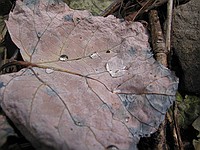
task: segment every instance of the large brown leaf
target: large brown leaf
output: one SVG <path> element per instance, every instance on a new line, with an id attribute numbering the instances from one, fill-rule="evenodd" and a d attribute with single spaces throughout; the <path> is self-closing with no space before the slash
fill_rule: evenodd
<path id="1" fill-rule="evenodd" d="M 146 30 L 139 21 L 128 25 L 113 16 L 103 17 L 95 17 L 91 15 L 86 11 L 73 10 L 63 3 L 57 3 L 53 1 L 42 0 L 26 1 L 22 2 L 18 1 L 14 10 L 10 15 L 7 24 L 8 29 L 14 42 L 20 49 L 24 60 L 37 65 L 36 67 L 24 69 L 16 73 L 3 75 L 0 76 L 1 84 L 1 104 L 5 112 L 21 131 L 32 143 L 37 149 L 54 149 L 87 150 L 116 148 L 125 150 L 130 149 L 136 149 L 136 145 L 140 137 L 147 136 L 156 131 L 160 123 L 163 121 L 166 111 L 173 102 L 178 83 L 177 78 L 166 68 L 155 61 L 151 53 Z"/>

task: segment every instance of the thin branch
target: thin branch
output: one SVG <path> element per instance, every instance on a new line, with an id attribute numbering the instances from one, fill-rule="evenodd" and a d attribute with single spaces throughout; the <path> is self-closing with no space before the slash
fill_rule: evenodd
<path id="1" fill-rule="evenodd" d="M 167 22 L 166 37 L 166 47 L 168 52 L 170 52 L 171 46 L 171 33 L 172 19 L 173 5 L 173 0 L 169 0 L 167 6 Z"/>
<path id="2" fill-rule="evenodd" d="M 168 66 L 167 62 L 167 58 L 168 52 L 166 49 L 165 42 L 161 27 L 159 19 L 157 10 L 151 10 L 149 13 L 149 20 L 151 28 L 151 32 L 152 44 L 153 50 L 157 61 L 159 62 L 166 67 Z"/>
<path id="3" fill-rule="evenodd" d="M 117 0 L 113 2 L 105 11 L 100 14 L 100 15 L 105 17 L 112 14 L 117 10 L 118 10 L 123 2 L 123 0 Z"/>

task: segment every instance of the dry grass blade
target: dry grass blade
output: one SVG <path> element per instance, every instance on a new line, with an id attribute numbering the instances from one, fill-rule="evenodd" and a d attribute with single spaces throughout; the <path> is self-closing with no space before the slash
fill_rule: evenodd
<path id="1" fill-rule="evenodd" d="M 100 15 L 105 17 L 112 14 L 117 10 L 119 9 L 123 2 L 123 0 L 117 0 L 113 2 L 105 11 L 100 14 Z"/>

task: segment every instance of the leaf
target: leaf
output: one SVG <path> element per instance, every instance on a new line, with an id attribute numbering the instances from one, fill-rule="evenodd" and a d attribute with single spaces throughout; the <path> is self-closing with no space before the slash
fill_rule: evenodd
<path id="1" fill-rule="evenodd" d="M 9 124 L 5 116 L 1 114 L 1 111 L 0 113 L 0 140 L 1 138 L 0 143 L 0 147 L 2 147 L 6 142 L 8 137 L 11 136 L 17 136 L 14 131 L 14 130 Z"/>
<path id="2" fill-rule="evenodd" d="M 190 125 L 191 125 L 192 121 L 193 123 L 194 121 L 200 114 L 200 98 L 196 96 L 186 95 L 185 98 L 182 98 L 179 94 L 179 97 L 177 94 L 177 99 L 178 99 L 177 103 L 178 109 L 178 117 L 179 115 L 178 119 L 179 125 L 180 127 L 185 129 Z"/>
<path id="3" fill-rule="evenodd" d="M 96 15 L 100 14 L 114 1 L 116 0 L 64 0 L 65 3 L 68 4 L 68 5 L 70 8 L 82 10 L 85 9 L 89 10 L 92 14 Z"/>
<path id="4" fill-rule="evenodd" d="M 198 118 L 194 121 L 192 125 L 199 133 L 197 137 L 200 138 L 200 116 L 198 116 Z"/>
<path id="5" fill-rule="evenodd" d="M 0 16 L 0 56 L 1 56 L 0 60 L 2 60 L 2 57 L 5 49 L 4 42 L 4 38 L 6 34 L 7 31 L 6 26 L 4 21 L 6 18 L 7 17 Z"/>
<path id="6" fill-rule="evenodd" d="M 30 63 L 33 67 L 29 67 L 16 73 L 3 75 L 0 76 L 1 86 L 1 104 L 3 109 L 9 117 L 32 144 L 38 149 L 79 149 L 83 150 L 88 149 L 108 149 L 112 148 L 123 149 L 135 149 L 140 137 L 147 136 L 156 131 L 159 125 L 164 119 L 165 114 L 167 110 L 174 101 L 178 83 L 177 78 L 166 68 L 154 60 L 148 41 L 148 35 L 145 29 L 140 22 L 135 22 L 129 25 L 113 16 L 103 17 L 98 16 L 94 17 L 86 11 L 81 11 L 69 9 L 67 5 L 57 1 L 38 0 L 36 1 L 26 1 L 22 2 L 18 1 L 14 10 L 10 15 L 9 19 L 6 23 L 12 39 L 14 43 L 18 46 L 25 61 Z"/>
<path id="7" fill-rule="evenodd" d="M 194 121 L 192 125 L 199 133 L 197 136 L 198 139 L 196 140 L 195 138 L 193 141 L 193 145 L 195 149 L 196 150 L 198 150 L 200 147 L 200 116 L 198 116 L 198 118 Z"/>

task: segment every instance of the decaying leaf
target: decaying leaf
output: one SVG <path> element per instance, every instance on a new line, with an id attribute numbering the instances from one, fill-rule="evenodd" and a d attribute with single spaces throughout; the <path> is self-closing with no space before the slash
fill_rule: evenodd
<path id="1" fill-rule="evenodd" d="M 1 138 L 0 143 L 0 147 L 2 147 L 6 142 L 8 137 L 11 136 L 17 136 L 14 131 L 14 130 L 9 124 L 5 116 L 1 114 L 1 111 L 0 113 L 0 140 Z"/>
<path id="2" fill-rule="evenodd" d="M 4 111 L 26 137 L 38 149 L 88 150 L 116 148 L 121 150 L 136 149 L 136 145 L 141 137 L 146 136 L 156 131 L 160 123 L 163 121 L 166 111 L 173 102 L 175 98 L 178 82 L 177 78 L 167 69 L 154 60 L 150 48 L 148 41 L 148 35 L 141 23 L 137 22 L 128 25 L 113 16 L 103 17 L 98 16 L 94 17 L 87 11 L 79 11 L 70 9 L 67 5 L 57 1 L 49 0 L 42 0 L 28 1 L 23 2 L 18 1 L 14 10 L 10 15 L 9 19 L 6 23 L 13 41 L 20 49 L 24 60 L 31 63 L 35 67 L 23 69 L 17 73 L 2 75 L 0 76 L 1 86 L 1 104 Z"/>

